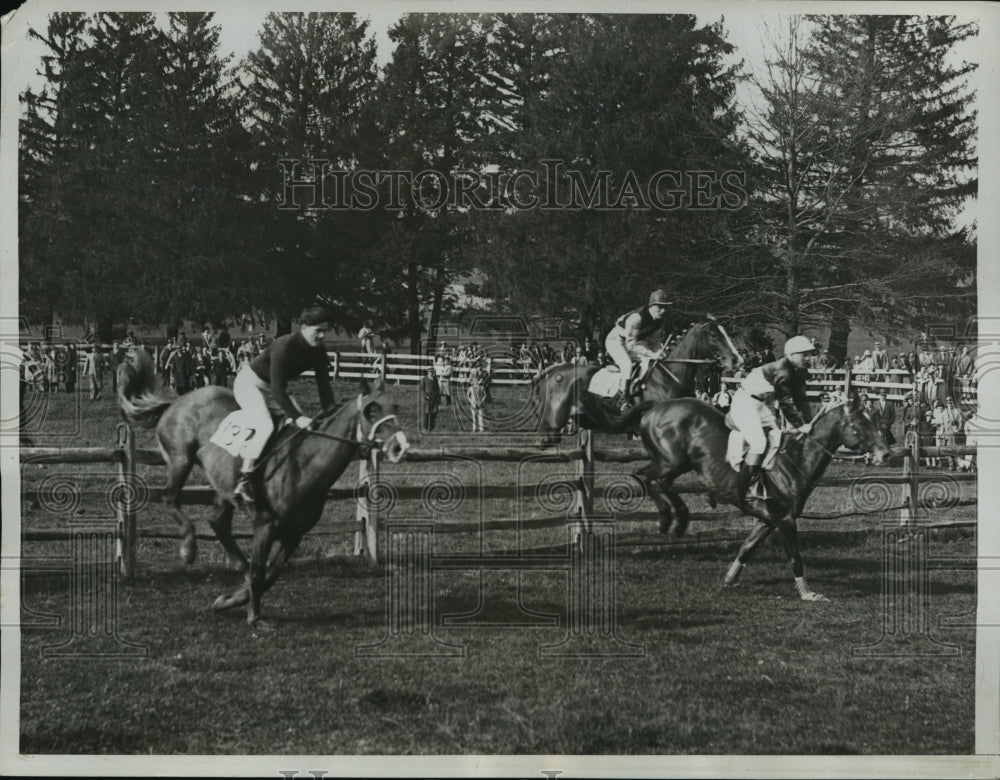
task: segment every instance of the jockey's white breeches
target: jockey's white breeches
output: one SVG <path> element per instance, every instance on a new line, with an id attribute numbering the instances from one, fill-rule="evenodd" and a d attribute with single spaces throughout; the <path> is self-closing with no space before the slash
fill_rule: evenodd
<path id="1" fill-rule="evenodd" d="M 608 355 L 620 370 L 619 389 L 623 394 L 626 389 L 628 380 L 634 363 L 639 361 L 642 366 L 642 373 L 644 373 L 650 361 L 646 357 L 637 361 L 630 354 L 625 346 L 625 341 L 618 328 L 613 328 L 605 339 L 605 347 Z"/>
<path id="2" fill-rule="evenodd" d="M 754 398 L 750 392 L 741 387 L 734 393 L 730 410 L 731 418 L 746 440 L 749 447 L 748 456 L 762 456 L 766 450 L 768 441 L 764 428 L 778 429 L 777 422 L 772 409 L 770 405 Z"/>
<path id="3" fill-rule="evenodd" d="M 274 429 L 271 409 L 277 406 L 268 384 L 255 373 L 248 363 L 244 363 L 234 381 L 233 390 L 236 401 L 244 411 L 249 414 L 255 433 L 244 445 L 244 462 L 258 458 Z"/>

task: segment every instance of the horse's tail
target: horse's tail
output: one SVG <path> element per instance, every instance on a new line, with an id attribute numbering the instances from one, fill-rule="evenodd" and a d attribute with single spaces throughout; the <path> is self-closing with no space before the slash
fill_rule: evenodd
<path id="1" fill-rule="evenodd" d="M 129 423 L 148 428 L 154 426 L 168 407 L 173 403 L 173 399 L 158 395 L 154 392 L 155 380 L 155 370 L 151 357 L 145 349 L 138 347 L 133 349 L 128 357 L 118 368 L 118 401 L 122 416 Z"/>

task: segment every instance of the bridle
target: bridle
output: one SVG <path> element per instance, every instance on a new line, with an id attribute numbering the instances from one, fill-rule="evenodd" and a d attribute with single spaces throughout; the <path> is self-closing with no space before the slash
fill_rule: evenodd
<path id="1" fill-rule="evenodd" d="M 843 417 L 852 433 L 856 439 L 860 440 L 861 436 L 849 407 L 849 401 L 845 400 L 837 404 L 843 411 Z M 809 434 L 803 434 L 804 440 L 810 442 L 821 449 L 832 458 L 836 457 L 835 453 L 825 446 L 816 438 Z M 830 410 L 823 410 L 816 414 L 810 424 L 812 425 L 827 411 L 837 408 L 832 406 Z"/>
<path id="2" fill-rule="evenodd" d="M 385 415 L 372 423 L 366 437 L 362 423 L 363 418 L 364 396 L 359 394 L 357 400 L 357 406 L 359 414 L 355 438 L 344 437 L 318 430 L 308 428 L 299 431 L 329 439 L 359 445 L 365 458 L 375 446 L 381 446 L 385 440 L 377 438 L 378 429 L 387 422 L 394 421 L 398 423 L 397 416 L 393 414 Z"/>
<path id="3" fill-rule="evenodd" d="M 706 365 L 720 363 L 722 357 L 695 359 L 697 358 L 672 358 L 665 354 L 668 348 L 677 344 L 669 339 L 660 349 L 658 354 L 651 360 L 646 375 L 650 373 L 655 365 L 659 364 L 676 383 L 681 384 L 679 380 L 664 363 L 672 363 Z M 722 336 L 734 357 L 738 365 L 744 363 L 738 351 L 722 325 L 713 318 L 709 318 L 703 325 L 715 327 Z"/>
<path id="4" fill-rule="evenodd" d="M 359 415 L 355 438 L 346 437 L 311 428 L 300 428 L 285 440 L 279 447 L 275 447 L 271 452 L 271 456 L 278 451 L 280 447 L 288 446 L 299 436 L 305 434 L 360 446 L 362 454 L 365 458 L 376 447 L 380 447 L 386 440 L 377 438 L 377 430 L 384 424 L 390 421 L 398 421 L 395 414 L 386 415 L 377 420 L 370 427 L 366 437 L 361 423 L 364 418 L 363 409 L 364 395 L 358 394 L 357 403 Z M 319 415 L 323 417 L 328 415 Z"/>

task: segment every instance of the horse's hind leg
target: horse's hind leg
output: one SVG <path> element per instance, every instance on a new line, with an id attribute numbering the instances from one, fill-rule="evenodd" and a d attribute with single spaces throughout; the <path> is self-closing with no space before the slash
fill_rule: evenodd
<path id="1" fill-rule="evenodd" d="M 769 536 L 774 529 L 771 525 L 755 517 L 755 523 L 750 533 L 741 546 L 736 559 L 732 563 L 726 575 L 724 582 L 725 587 L 734 586 L 740 575 L 743 567 L 760 543 Z"/>
<path id="2" fill-rule="evenodd" d="M 690 520 L 690 513 L 688 508 L 678 493 L 668 490 L 664 485 L 664 494 L 673 506 L 677 518 L 672 529 L 674 537 L 680 537 L 684 535 L 688 527 Z"/>
<path id="3" fill-rule="evenodd" d="M 233 505 L 225 501 L 220 500 L 216 501 L 216 513 L 209 522 L 221 544 L 226 551 L 232 563 L 236 565 L 241 572 L 246 572 L 249 567 L 249 560 L 237 544 L 232 534 L 232 523 L 234 511 Z"/>
<path id="4" fill-rule="evenodd" d="M 181 508 L 181 490 L 193 467 L 193 461 L 182 454 L 175 454 L 171 457 L 166 458 L 168 466 L 167 483 L 164 489 L 162 501 L 168 506 L 169 512 L 181 531 L 180 558 L 187 565 L 193 564 L 197 557 L 197 543 L 194 524 L 186 516 Z"/>

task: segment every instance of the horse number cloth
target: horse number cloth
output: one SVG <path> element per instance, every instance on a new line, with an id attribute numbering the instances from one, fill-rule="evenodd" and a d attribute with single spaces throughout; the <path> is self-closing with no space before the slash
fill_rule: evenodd
<path id="1" fill-rule="evenodd" d="M 237 409 L 224 418 L 215 432 L 210 438 L 210 442 L 220 447 L 235 457 L 242 457 L 248 444 L 256 437 L 257 431 L 253 424 L 252 415 L 242 409 Z"/>

